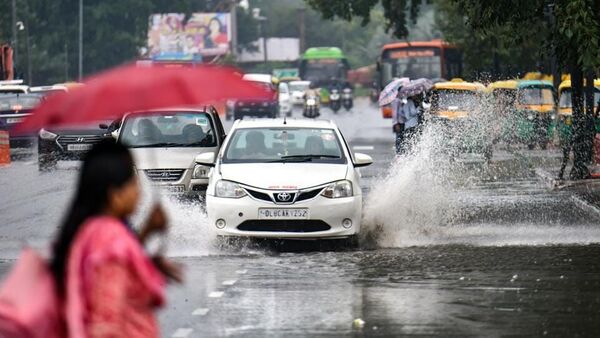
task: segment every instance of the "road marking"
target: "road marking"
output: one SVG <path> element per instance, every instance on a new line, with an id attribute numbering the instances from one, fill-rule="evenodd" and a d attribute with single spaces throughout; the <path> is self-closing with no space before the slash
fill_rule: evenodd
<path id="1" fill-rule="evenodd" d="M 192 315 L 197 316 L 205 316 L 209 311 L 209 309 L 207 308 L 198 308 L 192 312 Z"/>
<path id="2" fill-rule="evenodd" d="M 193 329 L 189 328 L 178 328 L 172 336 L 174 338 L 185 338 L 189 336 L 193 331 Z"/>
<path id="3" fill-rule="evenodd" d="M 239 274 L 246 274 L 247 272 L 247 270 L 237 270 L 236 273 Z"/>
<path id="4" fill-rule="evenodd" d="M 234 285 L 237 281 L 238 280 L 227 280 L 222 282 L 222 285 L 226 286 L 230 286 Z"/>
<path id="5" fill-rule="evenodd" d="M 353 149 L 356 150 L 374 150 L 374 146 L 368 146 L 356 145 L 358 146 L 353 146 Z"/>
<path id="6" fill-rule="evenodd" d="M 223 296 L 224 292 L 218 291 L 213 291 L 215 292 L 211 292 L 208 296 L 210 298 L 219 298 Z"/>

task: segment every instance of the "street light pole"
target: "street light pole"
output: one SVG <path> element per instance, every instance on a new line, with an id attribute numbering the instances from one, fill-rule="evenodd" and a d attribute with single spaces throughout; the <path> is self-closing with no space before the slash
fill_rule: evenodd
<path id="1" fill-rule="evenodd" d="M 83 0 L 79 0 L 79 46 L 78 67 L 78 80 L 81 81 L 83 76 Z"/>
<path id="2" fill-rule="evenodd" d="M 13 66 L 16 65 L 17 61 L 18 38 L 17 35 L 17 19 L 16 0 L 12 0 L 12 36 L 13 58 Z"/>

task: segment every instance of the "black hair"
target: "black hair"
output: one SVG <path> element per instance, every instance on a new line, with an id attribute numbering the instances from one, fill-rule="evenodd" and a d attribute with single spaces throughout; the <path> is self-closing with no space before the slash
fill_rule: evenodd
<path id="1" fill-rule="evenodd" d="M 107 206 L 110 189 L 122 187 L 134 177 L 133 159 L 128 149 L 123 145 L 115 143 L 114 140 L 104 140 L 97 144 L 85 155 L 80 172 L 77 188 L 69 210 L 64 219 L 53 247 L 53 258 L 51 264 L 51 269 L 54 276 L 59 293 L 64 295 L 65 285 L 65 273 L 71 246 L 81 227 L 88 218 L 102 213 Z"/>
<path id="2" fill-rule="evenodd" d="M 210 27 L 211 22 L 215 21 L 219 24 L 219 28 L 218 32 L 221 33 L 225 32 L 224 31 L 224 27 L 222 23 L 217 17 L 214 17 L 210 19 L 208 24 L 209 30 L 212 34 Z"/>

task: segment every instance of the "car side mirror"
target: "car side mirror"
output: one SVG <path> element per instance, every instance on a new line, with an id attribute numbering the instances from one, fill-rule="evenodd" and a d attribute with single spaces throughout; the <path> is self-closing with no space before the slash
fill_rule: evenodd
<path id="1" fill-rule="evenodd" d="M 112 132 L 111 133 L 112 138 L 115 138 L 113 139 L 118 140 L 120 132 L 120 129 L 117 129 Z"/>
<path id="2" fill-rule="evenodd" d="M 99 128 L 102 129 L 107 129 L 110 127 L 106 124 L 104 123 L 100 123 L 102 124 L 99 124 Z"/>
<path id="3" fill-rule="evenodd" d="M 373 161 L 372 157 L 366 154 L 360 153 L 355 153 L 355 161 L 354 166 L 357 167 L 363 167 L 371 165 L 373 162 Z"/>
<path id="4" fill-rule="evenodd" d="M 210 167 L 214 167 L 215 165 L 214 160 L 215 162 L 215 154 L 212 152 L 206 152 L 208 153 L 203 153 L 196 156 L 195 158 L 195 162 L 196 164 L 205 166 Z"/>

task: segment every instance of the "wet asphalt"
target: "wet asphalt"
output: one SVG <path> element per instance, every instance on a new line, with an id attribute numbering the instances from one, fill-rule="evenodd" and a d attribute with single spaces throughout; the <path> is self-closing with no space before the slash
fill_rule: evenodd
<path id="1" fill-rule="evenodd" d="M 168 202 L 173 221 L 169 249 L 171 255 L 186 267 L 186 283 L 168 287 L 168 304 L 159 314 L 163 337 L 239 337 L 456 336 L 598 336 L 600 332 L 600 229 L 597 209 L 567 191 L 550 191 L 534 173 L 537 168 L 554 169 L 559 161 L 558 151 L 513 149 L 498 146 L 490 163 L 475 155 L 469 155 L 452 164 L 454 168 L 437 190 L 431 189 L 430 171 L 420 168 L 412 181 L 406 182 L 386 176 L 394 162 L 393 139 L 388 121 L 381 119 L 377 111 L 366 102 L 359 102 L 353 113 L 324 114 L 335 119 L 355 150 L 373 156 L 376 164 L 363 170 L 363 189 L 369 204 L 359 248 L 344 247 L 335 242 L 304 242 L 244 241 L 223 246 L 216 241 L 199 203 Z M 0 236 L 0 273 L 4 275 L 24 242 L 42 249 L 48 245 L 70 197 L 77 164 L 72 164 L 52 174 L 38 175 L 34 159 L 25 158 L 0 171 Z M 401 167 L 397 174 L 410 176 L 411 167 Z M 399 195 L 386 191 L 382 186 L 398 187 Z M 433 172 L 440 170 L 434 163 Z"/>

